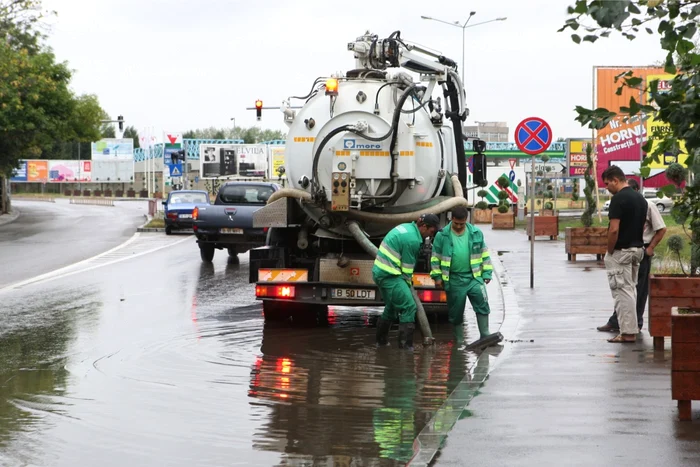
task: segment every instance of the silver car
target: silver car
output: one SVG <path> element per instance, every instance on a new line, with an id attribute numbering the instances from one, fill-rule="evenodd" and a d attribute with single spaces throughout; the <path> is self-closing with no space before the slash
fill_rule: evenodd
<path id="1" fill-rule="evenodd" d="M 657 192 L 650 190 L 648 191 L 644 190 L 644 196 L 648 203 L 652 203 L 656 205 L 658 209 L 661 213 L 668 211 L 673 207 L 674 203 L 673 199 L 667 197 L 659 198 L 657 196 Z M 610 200 L 605 202 L 603 207 L 603 211 L 609 211 Z"/>

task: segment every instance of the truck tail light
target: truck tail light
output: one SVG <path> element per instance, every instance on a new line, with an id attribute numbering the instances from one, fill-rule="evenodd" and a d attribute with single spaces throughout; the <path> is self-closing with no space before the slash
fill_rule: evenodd
<path id="1" fill-rule="evenodd" d="M 256 297 L 261 298 L 295 298 L 295 287 L 287 285 L 267 286 L 260 285 L 256 287 Z"/>
<path id="2" fill-rule="evenodd" d="M 446 297 L 446 293 L 445 291 L 434 289 L 436 290 L 421 290 L 417 291 L 421 302 L 431 303 L 441 302 L 443 303 L 447 301 Z"/>
<path id="3" fill-rule="evenodd" d="M 197 220 L 199 212 L 198 207 L 193 208 L 192 217 L 193 220 Z"/>

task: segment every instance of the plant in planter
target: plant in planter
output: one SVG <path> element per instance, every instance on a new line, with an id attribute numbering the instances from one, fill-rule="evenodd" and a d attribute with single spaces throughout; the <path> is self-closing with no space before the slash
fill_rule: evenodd
<path id="1" fill-rule="evenodd" d="M 567 227 L 565 231 L 565 250 L 570 261 L 576 261 L 577 254 L 595 254 L 598 261 L 601 260 L 607 251 L 607 227 L 592 227 L 593 219 L 593 215 L 597 208 L 596 202 L 594 196 L 595 182 L 591 174 L 593 170 L 592 145 L 586 145 L 587 168 L 584 175 L 585 183 L 584 193 L 586 198 L 586 207 L 584 212 L 581 217 L 581 221 L 584 227 L 580 228 Z"/>
<path id="2" fill-rule="evenodd" d="M 488 207 L 488 203 L 484 199 L 488 194 L 487 190 L 482 189 L 477 192 L 477 194 L 481 199 L 474 207 L 474 223 L 492 223 L 492 211 Z"/>
<path id="3" fill-rule="evenodd" d="M 107 197 L 112 197 L 113 195 L 113 193 L 111 189 L 109 188 L 104 191 L 104 196 Z"/>
<path id="4" fill-rule="evenodd" d="M 135 189 L 134 191 L 133 185 L 131 185 L 128 190 L 127 193 L 127 197 L 134 198 L 136 194 Z"/>
<path id="5" fill-rule="evenodd" d="M 499 177 L 496 183 L 499 187 L 501 189 L 498 194 L 499 201 L 496 213 L 493 214 L 492 223 L 492 229 L 515 229 L 515 218 L 514 213 L 510 210 L 509 195 L 506 190 L 510 185 L 510 180 L 504 175 Z"/>

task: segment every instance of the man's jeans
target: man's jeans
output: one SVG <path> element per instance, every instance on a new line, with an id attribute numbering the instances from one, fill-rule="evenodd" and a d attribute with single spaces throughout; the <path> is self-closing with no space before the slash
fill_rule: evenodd
<path id="1" fill-rule="evenodd" d="M 639 266 L 638 278 L 636 290 L 637 290 L 637 295 L 636 308 L 638 328 L 641 329 L 644 323 L 644 314 L 649 292 L 649 278 L 651 267 L 651 256 L 647 256 L 646 251 L 642 260 Z M 607 324 L 614 328 L 619 328 L 617 316 L 614 311 L 612 315 L 609 319 Z"/>
<path id="2" fill-rule="evenodd" d="M 628 248 L 614 251 L 612 255 L 606 254 L 604 259 L 608 277 L 609 284 L 614 301 L 614 307 L 618 320 L 621 334 L 635 335 L 639 332 L 636 314 L 637 294 L 636 287 L 640 264 L 644 255 L 643 247 L 638 248 Z"/>

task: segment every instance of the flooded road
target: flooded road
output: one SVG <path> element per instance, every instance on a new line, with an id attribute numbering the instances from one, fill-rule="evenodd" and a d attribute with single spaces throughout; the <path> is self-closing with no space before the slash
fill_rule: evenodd
<path id="1" fill-rule="evenodd" d="M 432 323 L 438 346 L 409 353 L 395 348 L 396 330 L 391 330 L 392 348 L 376 350 L 374 343 L 374 325 L 381 309 L 331 309 L 328 326 L 290 325 L 264 326 L 261 309 L 248 282 L 247 254 L 237 263 L 218 251 L 213 265 L 202 265 L 193 237 L 157 252 L 0 294 L 0 465 L 114 466 L 133 465 L 403 465 L 413 454 L 413 440 L 472 366 L 474 357 L 450 344 L 451 331 L 446 323 Z"/>

